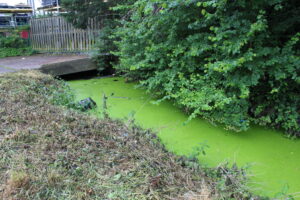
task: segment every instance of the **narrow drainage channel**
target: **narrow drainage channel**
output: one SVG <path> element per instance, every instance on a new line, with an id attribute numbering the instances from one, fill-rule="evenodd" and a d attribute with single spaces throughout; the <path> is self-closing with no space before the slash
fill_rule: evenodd
<path id="1" fill-rule="evenodd" d="M 129 118 L 133 116 L 137 124 L 145 128 L 150 128 L 157 132 L 162 141 L 166 146 L 168 150 L 180 155 L 189 155 L 193 152 L 195 148 L 202 144 L 210 146 L 205 149 L 206 154 L 199 157 L 201 163 L 211 167 L 214 167 L 221 163 L 227 162 L 231 163 L 237 163 L 239 167 L 248 165 L 250 166 L 248 172 L 251 176 L 249 184 L 254 193 L 264 195 L 273 196 L 280 192 L 285 188 L 289 188 L 288 193 L 295 194 L 300 191 L 300 141 L 285 138 L 282 133 L 258 126 L 253 126 L 249 131 L 241 133 L 237 133 L 225 130 L 220 127 L 213 126 L 203 119 L 197 118 L 186 124 L 187 116 L 169 102 L 163 102 L 158 105 L 151 103 L 154 100 L 145 91 L 135 88 L 135 84 L 131 83 L 125 83 L 124 79 L 111 77 L 107 78 L 69 81 L 71 88 L 75 90 L 78 101 L 90 97 L 97 102 L 98 108 L 94 113 L 100 117 L 101 113 L 102 96 L 104 92 L 108 98 L 107 104 L 109 113 L 112 118 Z"/>

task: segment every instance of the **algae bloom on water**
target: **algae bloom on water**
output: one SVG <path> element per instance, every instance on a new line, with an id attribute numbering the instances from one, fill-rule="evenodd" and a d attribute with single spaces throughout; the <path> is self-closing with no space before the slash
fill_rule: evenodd
<path id="1" fill-rule="evenodd" d="M 212 167 L 224 162 L 237 163 L 239 167 L 249 165 L 248 173 L 251 177 L 249 185 L 255 193 L 265 195 L 275 196 L 277 194 L 288 188 L 287 192 L 292 194 L 300 192 L 300 141 L 285 138 L 282 133 L 256 126 L 245 132 L 241 133 L 237 133 L 223 130 L 222 128 L 213 126 L 203 119 L 195 119 L 185 125 L 188 117 L 169 102 L 163 102 L 156 106 L 150 102 L 154 100 L 141 89 L 136 89 L 133 83 L 128 84 L 121 78 L 117 79 L 113 78 L 98 79 L 71 81 L 69 83 L 76 93 L 78 99 L 82 99 L 88 97 L 92 97 L 100 106 L 102 94 L 109 94 L 114 93 L 114 96 L 125 97 L 127 98 L 108 98 L 107 103 L 109 115 L 115 118 L 128 118 L 134 112 L 134 121 L 144 128 L 150 128 L 157 132 L 161 140 L 169 150 L 179 155 L 190 155 L 193 151 L 200 143 L 205 143 L 210 147 L 205 150 L 206 155 L 200 155 L 200 161 L 211 167 Z"/>

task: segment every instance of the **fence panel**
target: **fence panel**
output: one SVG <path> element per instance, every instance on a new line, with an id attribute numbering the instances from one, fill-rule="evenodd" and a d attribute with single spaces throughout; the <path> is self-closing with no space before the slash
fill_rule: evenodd
<path id="1" fill-rule="evenodd" d="M 92 19 L 89 20 L 87 29 L 84 30 L 75 28 L 62 17 L 58 15 L 57 17 L 37 18 L 31 19 L 30 24 L 31 28 L 30 32 L 30 36 L 31 42 L 33 49 L 43 52 L 86 52 L 91 51 L 96 41 L 98 35 L 101 28 L 101 24 L 100 20 Z"/>

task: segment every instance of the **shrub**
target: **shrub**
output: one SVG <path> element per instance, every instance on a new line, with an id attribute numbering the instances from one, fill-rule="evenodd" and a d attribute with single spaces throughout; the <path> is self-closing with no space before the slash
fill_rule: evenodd
<path id="1" fill-rule="evenodd" d="M 243 0 L 239 1 L 189 0 L 185 1 L 173 0 L 164 0 L 152 1 L 138 0 L 131 9 L 131 20 L 122 20 L 123 26 L 116 31 L 116 36 L 123 40 L 116 42 L 120 50 L 114 54 L 120 58 L 120 64 L 115 67 L 129 78 L 137 80 L 150 91 L 162 97 L 162 100 L 170 99 L 190 113 L 192 117 L 201 116 L 215 122 L 224 124 L 226 128 L 238 131 L 247 130 L 251 122 L 283 129 L 290 134 L 300 136 L 300 60 L 299 56 L 300 20 L 300 2 L 295 0 L 273 0 L 251 1 Z"/>
<path id="2" fill-rule="evenodd" d="M 0 37 L 0 58 L 15 56 L 28 56 L 33 54 L 37 52 L 30 48 L 27 41 L 21 38 L 16 34 L 13 34 L 13 35 L 6 37 Z"/>
<path id="3" fill-rule="evenodd" d="M 25 48 L 27 45 L 25 41 L 17 35 L 11 35 L 13 36 L 4 37 L 0 37 L 0 48 Z"/>

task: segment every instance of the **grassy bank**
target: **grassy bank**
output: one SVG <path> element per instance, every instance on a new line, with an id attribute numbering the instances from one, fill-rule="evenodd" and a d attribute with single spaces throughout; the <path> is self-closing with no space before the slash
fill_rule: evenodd
<path id="1" fill-rule="evenodd" d="M 61 81 L 56 80 L 49 76 L 32 71 L 24 71 L 0 76 L 0 199 L 102 199 L 188 199 L 262 199 L 257 197 L 252 197 L 244 185 L 246 180 L 242 170 L 220 166 L 215 169 L 201 168 L 193 158 L 184 158 L 176 156 L 166 151 L 160 143 L 158 138 L 148 130 L 142 130 L 134 125 L 108 119 L 101 120 L 67 107 L 75 108 L 74 99 L 67 86 Z"/>

